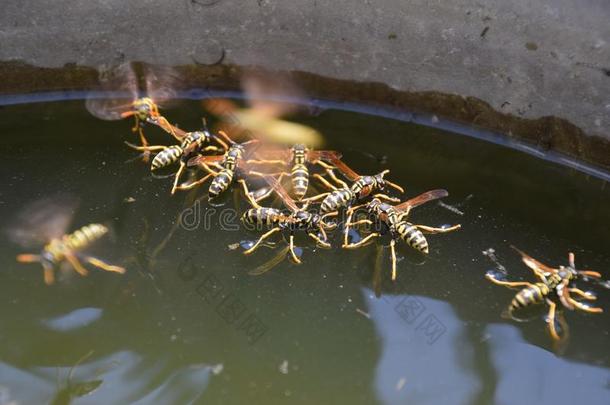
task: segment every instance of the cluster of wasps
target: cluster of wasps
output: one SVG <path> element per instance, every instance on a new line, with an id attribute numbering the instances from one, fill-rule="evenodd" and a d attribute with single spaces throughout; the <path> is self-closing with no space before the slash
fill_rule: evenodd
<path id="1" fill-rule="evenodd" d="M 236 183 L 243 191 L 244 197 L 251 207 L 243 213 L 242 222 L 249 227 L 268 229 L 243 253 L 251 254 L 276 233 L 288 233 L 288 242 L 281 255 L 289 255 L 295 263 L 302 263 L 295 247 L 295 234 L 302 231 L 319 247 L 331 248 L 329 233 L 339 227 L 339 215 L 345 215 L 342 224 L 342 248 L 356 249 L 385 234 L 390 235 L 391 265 L 391 279 L 397 278 L 396 243 L 403 243 L 423 254 L 429 254 L 429 245 L 425 235 L 452 232 L 460 229 L 460 224 L 438 228 L 409 222 L 410 211 L 420 205 L 449 196 L 444 189 L 431 190 L 405 201 L 388 194 L 391 190 L 403 194 L 405 189 L 386 178 L 390 170 L 370 175 L 361 175 L 348 166 L 338 151 L 313 149 L 300 144 L 289 147 L 272 147 L 258 139 L 236 142 L 222 130 L 212 133 L 204 122 L 203 130 L 186 132 L 173 125 L 160 113 L 157 101 L 150 97 L 135 96 L 127 105 L 108 105 L 105 101 L 88 103 L 89 110 L 99 117 L 107 119 L 135 118 L 133 130 L 141 140 L 139 145 L 126 143 L 132 148 L 142 153 L 147 160 L 152 153 L 151 171 L 178 164 L 170 193 L 193 189 L 209 181 L 208 196 L 212 201 Z M 486 276 L 492 283 L 519 290 L 505 313 L 515 319 L 514 312 L 531 305 L 544 303 L 548 305 L 548 331 L 556 342 L 566 338 L 567 326 L 561 316 L 557 317 L 558 304 L 569 310 L 576 309 L 591 313 L 601 313 L 602 309 L 589 306 L 573 297 L 589 301 L 597 299 L 594 295 L 579 289 L 574 284 L 578 279 L 601 278 L 601 274 L 590 270 L 576 270 L 573 253 L 569 253 L 569 265 L 551 269 L 520 250 L 523 262 L 534 272 L 537 282 L 508 282 L 489 272 Z M 44 279 L 50 285 L 54 279 L 54 269 L 66 261 L 81 275 L 88 274 L 78 258 L 105 271 L 124 273 L 125 269 L 79 253 L 89 244 L 107 233 L 108 229 L 100 224 L 90 224 L 71 234 L 52 238 L 39 254 L 21 254 L 17 259 L 21 262 L 41 262 L 44 269 Z M 169 134 L 177 142 L 172 145 L 150 145 L 143 131 L 146 124 L 157 126 Z M 365 225 L 374 229 L 358 241 L 351 241 L 352 231 Z M 286 209 L 263 205 L 263 201 L 272 195 L 279 197 Z M 327 191 L 314 195 L 309 195 L 311 178 Z M 203 174 L 182 183 L 185 172 L 193 173 L 192 168 Z M 249 182 L 255 178 L 264 185 L 253 191 Z M 260 274 L 268 270 L 270 265 L 255 269 L 251 274 Z M 556 316 L 560 322 L 560 331 L 556 326 Z"/>

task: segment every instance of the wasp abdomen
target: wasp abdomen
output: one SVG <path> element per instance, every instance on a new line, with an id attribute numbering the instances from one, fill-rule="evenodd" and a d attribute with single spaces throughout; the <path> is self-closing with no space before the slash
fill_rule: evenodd
<path id="1" fill-rule="evenodd" d="M 210 185 L 209 191 L 209 195 L 212 199 L 217 196 L 221 193 L 227 190 L 233 179 L 233 171 L 227 169 L 223 169 L 218 174 L 213 180 Z"/>
<path id="2" fill-rule="evenodd" d="M 71 234 L 65 236 L 64 242 L 67 248 L 72 250 L 76 250 L 81 249 L 98 239 L 104 235 L 108 232 L 108 228 L 103 225 L 99 224 L 91 224 L 86 226 L 85 226 Z"/>
<path id="3" fill-rule="evenodd" d="M 510 312 L 516 309 L 523 308 L 532 304 L 542 303 L 544 299 L 550 292 L 549 288 L 546 284 L 542 283 L 535 283 L 530 286 L 523 289 L 518 292 L 511 302 L 509 309 Z"/>
<path id="4" fill-rule="evenodd" d="M 253 208 L 248 210 L 243 214 L 242 219 L 245 224 L 250 225 L 259 225 L 270 226 L 274 225 L 278 223 L 280 219 L 281 213 L 278 209 L 272 208 Z"/>
<path id="5" fill-rule="evenodd" d="M 408 245 L 421 252 L 425 254 L 429 254 L 429 248 L 428 243 L 422 232 L 414 225 L 407 222 L 401 222 L 396 225 L 396 231 L 400 236 Z"/>
<path id="6" fill-rule="evenodd" d="M 332 192 L 324 199 L 320 207 L 321 212 L 325 214 L 331 212 L 335 211 L 342 207 L 347 206 L 351 201 L 353 197 L 353 193 L 348 189 L 339 189 Z"/>
<path id="7" fill-rule="evenodd" d="M 154 170 L 165 167 L 177 161 L 183 153 L 183 149 L 177 145 L 173 145 L 158 153 L 154 158 L 152 162 L 152 170 Z"/>
<path id="8" fill-rule="evenodd" d="M 293 190 L 296 197 L 300 200 L 306 193 L 308 188 L 309 178 L 309 173 L 307 167 L 303 164 L 295 164 L 291 171 L 291 175 Z"/>

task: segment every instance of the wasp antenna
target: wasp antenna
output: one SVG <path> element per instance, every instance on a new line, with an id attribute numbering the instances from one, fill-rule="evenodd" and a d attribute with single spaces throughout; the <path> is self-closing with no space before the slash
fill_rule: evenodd
<path id="1" fill-rule="evenodd" d="M 390 181 L 385 181 L 386 184 L 392 187 L 397 190 L 401 193 L 404 193 L 404 188 L 403 188 L 397 184 Z"/>
<path id="2" fill-rule="evenodd" d="M 569 252 L 568 257 L 569 264 L 571 268 L 575 269 L 575 254 L 573 252 Z"/>

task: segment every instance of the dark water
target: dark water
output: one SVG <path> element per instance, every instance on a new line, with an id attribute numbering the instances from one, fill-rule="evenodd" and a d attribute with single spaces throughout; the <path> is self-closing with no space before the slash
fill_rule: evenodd
<path id="1" fill-rule="evenodd" d="M 129 269 L 123 276 L 93 270 L 89 277 L 67 277 L 51 287 L 44 285 L 40 267 L 15 263 L 14 256 L 26 250 L 2 238 L 0 282 L 0 404 L 49 402 L 100 403 L 313 403 L 520 404 L 607 403 L 610 392 L 609 314 L 566 313 L 572 339 L 561 356 L 556 354 L 547 335 L 542 310 L 531 314 L 532 320 L 520 324 L 500 317 L 515 292 L 490 284 L 483 275 L 494 266 L 480 252 L 493 247 L 512 279 L 531 279 L 532 275 L 509 246 L 514 244 L 549 265 L 566 264 L 568 251 L 574 251 L 579 267 L 594 269 L 609 277 L 610 188 L 602 180 L 486 142 L 391 119 L 330 109 L 301 121 L 320 130 L 327 138 L 327 148 L 342 150 L 345 160 L 363 174 L 391 168 L 391 179 L 406 187 L 408 197 L 433 188 L 446 188 L 451 194 L 443 202 L 458 207 L 463 216 L 432 202 L 413 213 L 413 221 L 433 226 L 461 223 L 464 229 L 448 235 L 430 235 L 431 254 L 424 260 L 400 244 L 398 282 L 390 283 L 388 250 L 384 250 L 382 297 L 376 299 L 372 287 L 376 245 L 353 251 L 316 249 L 301 240 L 303 266 L 285 261 L 261 277 L 246 273 L 273 256 L 274 250 L 264 248 L 247 258 L 231 245 L 256 238 L 220 214 L 234 207 L 233 196 L 226 197 L 224 208 L 200 204 L 197 230 L 178 229 L 155 257 L 151 257 L 188 201 L 204 193 L 169 195 L 171 179 L 154 179 L 140 161 L 124 163 L 135 155 L 121 143 L 130 137 L 130 122 L 105 122 L 88 115 L 81 101 L 3 107 L 0 111 L 2 180 L 0 192 L 0 218 L 8 223 L 26 202 L 62 192 L 79 196 L 81 203 L 71 229 L 93 222 L 112 222 L 113 236 L 93 247 L 92 253 Z M 199 128 L 202 111 L 195 102 L 167 114 L 185 128 Z M 599 293 L 598 306 L 610 309 L 610 292 L 588 283 L 581 286 Z M 168 141 L 167 135 L 151 130 L 152 141 Z"/>

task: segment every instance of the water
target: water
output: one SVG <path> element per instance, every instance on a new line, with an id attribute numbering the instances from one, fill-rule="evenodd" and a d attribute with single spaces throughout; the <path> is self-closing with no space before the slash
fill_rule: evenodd
<path id="1" fill-rule="evenodd" d="M 245 258 L 242 245 L 257 238 L 220 214 L 235 206 L 230 195 L 221 208 L 200 204 L 197 230 L 178 229 L 153 258 L 190 194 L 170 198 L 171 179 L 152 179 L 146 166 L 137 161 L 125 163 L 136 155 L 121 143 L 130 137 L 130 122 L 103 122 L 88 115 L 81 101 L 6 106 L 0 110 L 3 137 L 2 162 L 1 218 L 8 223 L 25 203 L 60 192 L 77 195 L 81 202 L 71 229 L 92 222 L 112 222 L 112 236 L 91 249 L 93 254 L 129 269 L 123 276 L 91 270 L 90 277 L 70 276 L 53 286 L 44 286 L 40 267 L 15 263 L 14 255 L 26 251 L 4 239 L 1 245 L 0 403 L 69 403 L 265 403 L 415 403 L 419 404 L 568 403 L 583 399 L 592 404 L 606 403 L 610 387 L 609 322 L 610 292 L 591 283 L 582 287 L 599 295 L 596 304 L 608 310 L 600 315 L 567 312 L 571 338 L 563 354 L 557 356 L 546 333 L 543 310 L 531 312 L 529 322 L 518 323 L 500 317 L 515 292 L 485 281 L 485 272 L 502 270 L 481 253 L 491 247 L 510 279 L 533 279 L 509 245 L 515 245 L 549 265 L 567 264 L 567 251 L 575 251 L 577 265 L 599 271 L 609 278 L 610 191 L 603 180 L 523 153 L 479 140 L 388 118 L 332 109 L 302 120 L 327 136 L 327 148 L 336 149 L 362 174 L 391 169 L 391 179 L 406 187 L 408 197 L 439 186 L 451 192 L 441 205 L 434 203 L 416 209 L 413 222 L 434 226 L 462 223 L 462 231 L 428 237 L 432 252 L 425 260 L 400 243 L 397 283 L 390 283 L 389 249 L 383 249 L 380 299 L 373 292 L 376 245 L 352 251 L 316 249 L 299 239 L 304 265 L 296 266 L 287 259 L 259 277 L 247 273 L 273 257 L 274 250 L 265 247 Z M 185 128 L 198 128 L 202 111 L 196 102 L 188 102 L 167 115 Z M 168 136 L 149 130 L 153 142 L 167 141 Z"/>

